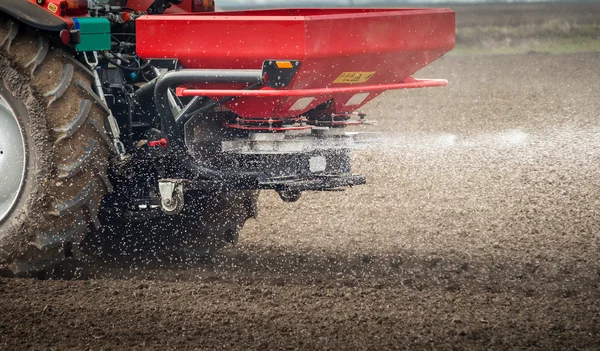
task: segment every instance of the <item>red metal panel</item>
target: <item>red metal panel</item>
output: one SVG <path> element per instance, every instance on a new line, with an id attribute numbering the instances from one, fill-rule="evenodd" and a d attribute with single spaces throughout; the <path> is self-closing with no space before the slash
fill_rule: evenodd
<path id="1" fill-rule="evenodd" d="M 60 5 L 63 0 L 46 0 L 40 5 L 34 0 L 26 0 L 42 8 L 57 17 L 62 19 L 70 28 L 73 26 L 73 22 L 72 17 L 66 15 L 61 17 L 61 10 Z"/>
<path id="2" fill-rule="evenodd" d="M 351 104 L 354 90 L 336 89 L 342 87 L 371 86 L 397 84 L 454 47 L 454 13 L 446 9 L 324 9 L 295 9 L 291 10 L 271 10 L 185 15 L 146 16 L 137 20 L 137 52 L 143 58 L 178 58 L 185 68 L 260 69 L 264 60 L 275 59 L 301 60 L 301 66 L 287 90 L 336 88 L 325 94 L 317 94 L 312 101 L 298 109 L 298 97 L 292 93 L 286 97 L 282 94 L 267 97 L 249 96 L 236 99 L 226 106 L 244 117 L 287 117 L 301 114 L 314 107 L 331 99 L 335 99 L 336 111 L 351 112 L 379 94 L 383 89 L 371 93 L 357 104 Z M 369 78 L 356 83 L 336 82 L 339 75 L 357 72 L 369 73 Z M 202 89 L 213 89 L 219 87 L 202 85 Z"/>
<path id="3" fill-rule="evenodd" d="M 281 58 L 290 57 L 304 58 L 304 46 L 305 36 L 304 23 L 300 18 L 282 16 L 269 18 L 256 16 L 234 17 L 235 21 L 220 12 L 213 15 L 198 14 L 192 15 L 179 15 L 145 16 L 136 20 L 137 34 L 137 54 L 144 58 L 178 58 L 185 68 L 257 69 L 261 67 L 264 60 L 268 58 Z"/>

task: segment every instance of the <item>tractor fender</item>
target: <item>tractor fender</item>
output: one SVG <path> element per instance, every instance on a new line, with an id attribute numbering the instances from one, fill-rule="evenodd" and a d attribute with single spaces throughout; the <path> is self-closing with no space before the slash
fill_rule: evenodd
<path id="1" fill-rule="evenodd" d="M 45 8 L 27 0 L 0 0 L 0 12 L 3 12 L 11 16 L 17 20 L 29 26 L 46 31 L 58 32 L 64 29 L 68 29 L 68 25 L 66 21 L 46 10 Z"/>

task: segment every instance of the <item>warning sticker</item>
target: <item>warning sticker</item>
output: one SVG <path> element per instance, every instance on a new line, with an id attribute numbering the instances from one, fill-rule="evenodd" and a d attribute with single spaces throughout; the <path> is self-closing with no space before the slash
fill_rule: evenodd
<path id="1" fill-rule="evenodd" d="M 58 11 L 58 7 L 57 5 L 53 3 L 49 3 L 47 7 L 49 11 L 54 12 L 52 13 L 56 13 Z"/>
<path id="2" fill-rule="evenodd" d="M 333 83 L 362 83 L 367 81 L 377 72 L 343 72 L 342 74 L 335 79 Z"/>

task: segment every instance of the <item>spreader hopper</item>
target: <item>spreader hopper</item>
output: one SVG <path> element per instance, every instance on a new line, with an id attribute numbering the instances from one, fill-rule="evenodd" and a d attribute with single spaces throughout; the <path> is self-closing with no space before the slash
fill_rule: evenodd
<path id="1" fill-rule="evenodd" d="M 195 69 L 260 71 L 260 84 L 253 86 L 247 83 L 223 82 L 181 85 L 177 90 L 179 96 L 206 96 L 216 100 L 235 96 L 225 106 L 244 118 L 282 118 L 299 116 L 320 105 L 327 104 L 329 109 L 336 113 L 350 113 L 386 90 L 438 86 L 446 85 L 446 80 L 415 80 L 411 75 L 453 48 L 455 41 L 455 15 L 451 10 L 443 9 L 290 9 L 177 15 L 147 16 L 137 20 L 137 54 L 146 59 L 177 59 L 184 69 Z"/>

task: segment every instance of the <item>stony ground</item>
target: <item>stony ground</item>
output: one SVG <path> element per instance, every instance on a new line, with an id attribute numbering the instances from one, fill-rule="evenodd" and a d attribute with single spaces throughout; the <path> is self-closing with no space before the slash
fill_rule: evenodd
<path id="1" fill-rule="evenodd" d="M 385 348 L 461 350 L 524 349 L 600 349 L 600 54 L 596 53 L 555 54 L 447 56 L 417 75 L 451 80 L 449 87 L 385 93 L 364 110 L 381 123 L 369 130 L 383 133 L 376 143 L 364 146 L 355 156 L 356 171 L 368 175 L 369 184 L 340 193 L 310 193 L 294 204 L 283 204 L 274 193 L 263 193 L 260 200 L 261 217 L 248 223 L 237 248 L 226 251 L 209 264 L 190 267 L 166 267 L 156 264 L 117 268 L 108 265 L 82 269 L 78 276 L 85 279 L 72 281 L 12 279 L 0 279 L 0 349 L 381 349 Z"/>

